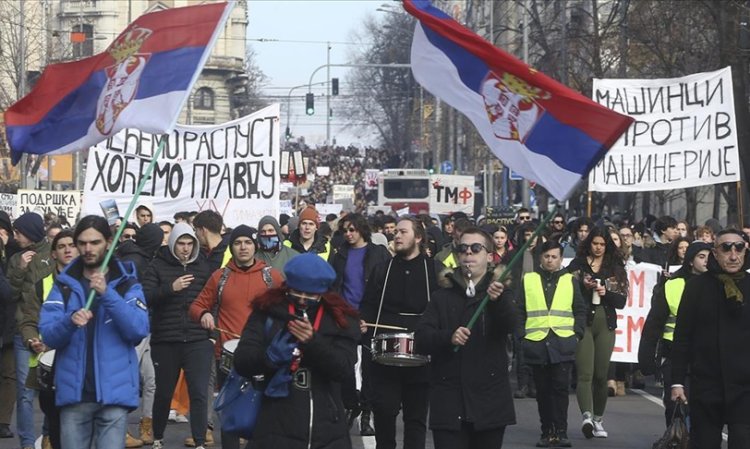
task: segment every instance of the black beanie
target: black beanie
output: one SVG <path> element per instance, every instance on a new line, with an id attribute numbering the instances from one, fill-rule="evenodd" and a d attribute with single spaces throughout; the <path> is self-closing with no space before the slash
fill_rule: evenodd
<path id="1" fill-rule="evenodd" d="M 693 260 L 700 251 L 705 250 L 710 250 L 713 248 L 710 244 L 700 241 L 695 241 L 690 243 L 686 251 L 683 263 L 683 266 L 689 267 Z"/>
<path id="2" fill-rule="evenodd" d="M 30 240 L 36 243 L 42 241 L 45 237 L 45 231 L 43 219 L 40 215 L 34 212 L 27 212 L 18 217 L 14 222 L 13 227 Z"/>
<path id="3" fill-rule="evenodd" d="M 10 218 L 6 211 L 0 211 L 0 228 L 5 229 L 8 233 L 12 234 L 12 226 Z"/>
<path id="4" fill-rule="evenodd" d="M 249 226 L 243 224 L 238 226 L 233 229 L 230 235 L 229 243 L 230 247 L 236 239 L 240 237 L 247 237 L 251 239 L 253 243 L 257 245 L 256 238 L 257 230 Z"/>
<path id="5" fill-rule="evenodd" d="M 137 246 L 141 248 L 150 255 L 155 254 L 156 250 L 161 247 L 164 236 L 164 232 L 158 224 L 154 223 L 147 223 L 136 231 L 135 242 Z"/>

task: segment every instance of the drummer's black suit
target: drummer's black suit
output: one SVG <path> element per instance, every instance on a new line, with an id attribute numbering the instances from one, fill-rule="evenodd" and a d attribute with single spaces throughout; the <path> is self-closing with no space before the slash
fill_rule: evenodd
<path id="1" fill-rule="evenodd" d="M 382 295 L 383 302 L 379 323 L 408 329 L 408 331 L 401 331 L 378 329 L 377 334 L 404 332 L 413 332 L 420 317 L 427 305 L 429 297 L 428 290 L 437 290 L 437 285 L 433 261 L 421 254 L 413 259 L 407 261 L 398 255 L 390 261 L 377 266 L 368 282 L 360 311 L 362 318 L 369 323 L 376 323 Z M 396 448 L 396 418 L 403 405 L 404 437 L 403 449 L 423 449 L 425 445 L 426 425 L 428 402 L 428 366 L 416 367 L 400 367 L 386 366 L 374 362 L 371 371 L 372 403 L 375 422 L 377 449 Z M 371 327 L 365 339 L 367 349 L 374 333 Z"/>

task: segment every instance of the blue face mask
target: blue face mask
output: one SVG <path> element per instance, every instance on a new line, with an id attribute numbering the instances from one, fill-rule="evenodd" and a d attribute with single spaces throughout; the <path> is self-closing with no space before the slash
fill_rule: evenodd
<path id="1" fill-rule="evenodd" d="M 278 235 L 272 236 L 258 236 L 258 244 L 261 249 L 267 251 L 272 250 L 276 250 L 280 248 L 280 239 Z"/>

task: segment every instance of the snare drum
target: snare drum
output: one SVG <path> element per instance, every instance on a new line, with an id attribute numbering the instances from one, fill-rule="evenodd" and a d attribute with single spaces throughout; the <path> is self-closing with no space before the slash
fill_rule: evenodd
<path id="1" fill-rule="evenodd" d="M 429 362 L 429 356 L 416 354 L 414 352 L 414 333 L 388 333 L 376 335 L 372 341 L 373 361 L 387 366 L 412 367 L 423 366 Z"/>
<path id="2" fill-rule="evenodd" d="M 54 372 L 53 370 L 55 354 L 55 350 L 50 350 L 43 353 L 39 358 L 37 366 L 37 380 L 41 390 L 50 391 L 54 390 Z"/>
<path id="3" fill-rule="evenodd" d="M 233 367 L 233 359 L 234 353 L 239 343 L 239 339 L 233 339 L 225 342 L 222 346 L 220 361 L 220 369 L 223 373 L 228 374 L 230 373 Z"/>

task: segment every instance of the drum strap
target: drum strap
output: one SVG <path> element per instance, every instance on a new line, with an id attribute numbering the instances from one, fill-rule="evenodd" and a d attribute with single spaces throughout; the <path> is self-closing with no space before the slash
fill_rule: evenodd
<path id="1" fill-rule="evenodd" d="M 229 276 L 231 271 L 228 267 L 224 267 L 221 277 L 218 284 L 217 291 L 217 302 L 216 306 L 217 310 L 217 316 L 218 314 L 218 310 L 222 301 L 223 291 L 226 285 Z"/>
<path id="2" fill-rule="evenodd" d="M 374 328 L 373 333 L 374 338 L 377 334 L 382 308 L 384 301 L 385 292 L 389 276 L 393 261 L 393 258 L 389 262 L 383 286 L 381 293 L 380 303 L 379 304 L 378 311 Z"/>

